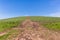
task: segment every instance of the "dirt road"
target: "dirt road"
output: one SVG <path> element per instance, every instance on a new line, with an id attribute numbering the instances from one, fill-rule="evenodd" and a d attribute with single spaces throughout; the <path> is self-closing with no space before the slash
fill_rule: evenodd
<path id="1" fill-rule="evenodd" d="M 18 35 L 18 37 L 14 40 L 60 40 L 60 33 L 53 31 L 51 31 L 45 28 L 36 22 L 32 22 L 31 20 L 27 20 L 23 22 L 22 25 L 23 29 L 22 30 L 24 29 L 24 31 Z M 37 27 L 37 28 L 36 29 L 36 27 Z M 29 28 L 29 29 L 28 30 L 28 28 Z M 33 29 L 30 29 L 31 28 Z"/>

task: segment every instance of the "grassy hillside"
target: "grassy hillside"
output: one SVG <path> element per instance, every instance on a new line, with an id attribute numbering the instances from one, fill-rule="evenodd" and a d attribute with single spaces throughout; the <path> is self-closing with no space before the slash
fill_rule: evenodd
<path id="1" fill-rule="evenodd" d="M 60 30 L 60 18 L 56 17 L 47 17 L 35 16 L 36 17 L 32 16 L 29 18 L 33 21 L 36 21 L 40 23 L 45 27 L 49 28 L 50 29 L 56 30 Z M 0 32 L 11 28 L 15 27 L 20 23 L 26 19 L 26 17 L 15 17 L 17 18 L 12 18 L 0 20 Z"/>
<path id="2" fill-rule="evenodd" d="M 17 26 L 19 24 L 26 18 L 24 17 L 15 17 L 17 18 L 12 18 L 0 20 L 0 32 L 5 30 L 10 29 Z"/>
<path id="3" fill-rule="evenodd" d="M 60 30 L 60 17 L 31 17 L 32 22 L 33 21 L 36 21 L 43 25 L 43 26 L 49 28 L 47 29 L 56 30 Z"/>

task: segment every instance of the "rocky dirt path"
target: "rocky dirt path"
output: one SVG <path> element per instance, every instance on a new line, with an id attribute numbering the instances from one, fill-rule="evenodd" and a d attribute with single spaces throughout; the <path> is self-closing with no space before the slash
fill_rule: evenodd
<path id="1" fill-rule="evenodd" d="M 40 31 L 32 30 L 25 30 L 20 34 L 19 34 L 17 38 L 14 40 L 60 40 L 60 34 L 57 32 L 52 32 L 48 30 L 38 30 Z"/>
<path id="2" fill-rule="evenodd" d="M 14 40 L 60 40 L 60 33 L 52 31 L 49 30 L 40 25 L 36 22 L 33 22 L 29 20 L 24 21 L 22 24 L 22 28 L 23 26 L 22 31 L 24 28 L 24 31 L 18 35 L 18 37 Z M 31 28 L 33 29 L 26 29 L 28 28 L 32 27 Z"/>

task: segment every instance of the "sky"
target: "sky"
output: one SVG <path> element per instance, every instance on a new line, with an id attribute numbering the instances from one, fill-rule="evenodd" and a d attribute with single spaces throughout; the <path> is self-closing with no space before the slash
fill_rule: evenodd
<path id="1" fill-rule="evenodd" d="M 25 16 L 49 16 L 56 17 L 60 17 L 60 0 L 0 0 L 0 19 L 8 18 L 12 17 Z"/>

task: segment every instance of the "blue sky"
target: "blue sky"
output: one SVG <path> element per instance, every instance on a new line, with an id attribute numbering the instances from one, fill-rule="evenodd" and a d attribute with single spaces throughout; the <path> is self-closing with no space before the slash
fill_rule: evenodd
<path id="1" fill-rule="evenodd" d="M 0 0 L 0 19 L 12 17 L 23 16 L 49 16 L 60 17 L 60 0 Z"/>

